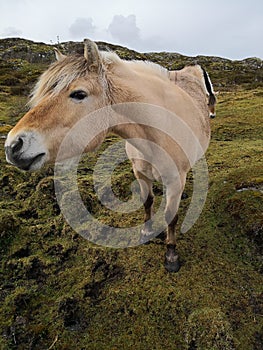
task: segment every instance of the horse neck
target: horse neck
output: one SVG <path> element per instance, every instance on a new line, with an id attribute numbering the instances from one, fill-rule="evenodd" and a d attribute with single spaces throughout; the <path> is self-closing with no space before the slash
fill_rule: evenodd
<path id="1" fill-rule="evenodd" d="M 106 77 L 107 83 L 107 93 L 108 101 L 111 105 L 129 102 L 134 102 L 138 100 L 138 96 L 125 84 L 124 80 L 118 77 L 119 76 L 115 77 L 110 73 L 108 73 Z"/>
<path id="2" fill-rule="evenodd" d="M 182 72 L 177 72 L 176 82 L 176 86 L 177 85 L 190 95 L 202 111 L 203 111 L 206 115 L 208 111 L 207 104 L 208 101 L 206 92 L 203 86 L 201 81 L 200 81 L 196 78 L 186 73 Z"/>
<path id="3" fill-rule="evenodd" d="M 141 125 L 136 122 L 135 122 L 130 118 L 124 114 L 119 111 L 115 112 L 111 115 L 112 126 L 111 126 L 109 131 L 124 139 L 126 139 L 147 138 L 148 137 L 146 129 Z M 125 104 L 123 104 L 123 105 L 125 109 Z"/>

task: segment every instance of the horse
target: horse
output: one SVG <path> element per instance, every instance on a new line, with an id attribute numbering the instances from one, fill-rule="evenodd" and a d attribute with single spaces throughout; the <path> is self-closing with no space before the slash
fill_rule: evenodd
<path id="1" fill-rule="evenodd" d="M 41 76 L 32 92 L 29 111 L 23 116 L 9 133 L 5 143 L 6 158 L 9 163 L 25 171 L 36 171 L 45 165 L 73 157 L 78 153 L 80 148 L 86 153 L 98 148 L 109 133 L 113 133 L 126 140 L 126 152 L 131 161 L 134 174 L 140 185 L 141 199 L 145 209 L 144 226 L 141 233 L 141 241 L 145 242 L 153 234 L 152 221 L 154 196 L 153 189 L 153 181 L 162 179 L 164 183 L 166 202 L 164 213 L 167 228 L 166 241 L 165 268 L 170 272 L 177 272 L 180 268 L 179 255 L 176 248 L 176 225 L 178 218 L 177 212 L 189 170 L 204 154 L 210 142 L 210 124 L 209 115 L 214 116 L 215 97 L 212 84 L 206 71 L 199 65 L 189 66 L 177 71 L 169 71 L 158 64 L 146 61 L 129 61 L 121 59 L 116 53 L 108 51 L 100 51 L 94 41 L 84 39 L 84 54 L 66 56 L 55 49 L 56 60 Z M 88 122 L 77 137 L 71 139 L 67 152 L 58 159 L 59 149 L 64 138 L 74 125 L 86 116 Z M 84 129 L 92 131 L 97 130 L 96 134 L 83 149 Z M 94 118 L 88 117 L 104 107 L 108 108 L 105 113 L 99 114 Z"/>

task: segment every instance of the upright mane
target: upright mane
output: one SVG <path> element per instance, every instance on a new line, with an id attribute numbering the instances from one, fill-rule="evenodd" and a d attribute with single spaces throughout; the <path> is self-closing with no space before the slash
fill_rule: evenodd
<path id="1" fill-rule="evenodd" d="M 162 66 L 156 63 L 149 61 L 143 61 L 136 60 L 132 61 L 126 61 L 134 70 L 139 72 L 142 71 L 145 73 L 147 72 L 150 74 L 156 75 L 161 78 L 165 80 L 169 80 L 169 71 L 165 68 Z"/>

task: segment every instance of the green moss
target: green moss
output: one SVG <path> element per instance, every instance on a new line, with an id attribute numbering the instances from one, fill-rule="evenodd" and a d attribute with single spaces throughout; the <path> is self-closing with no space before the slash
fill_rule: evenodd
<path id="1" fill-rule="evenodd" d="M 18 218 L 11 212 L 8 211 L 10 210 L 5 210 L 1 209 L 0 214 L 0 225 L 1 229 L 0 236 L 0 251 L 2 255 L 8 248 L 9 248 L 12 243 L 12 241 L 17 233 L 18 232 L 19 224 L 20 223 Z"/>
<path id="2" fill-rule="evenodd" d="M 6 135 L 4 134 L 7 134 L 12 128 L 12 126 L 10 125 L 1 125 L 0 128 L 0 134 Z"/>
<path id="3" fill-rule="evenodd" d="M 205 308 L 197 310 L 190 314 L 188 318 L 188 322 L 186 334 L 186 339 L 189 346 L 194 347 L 200 349 L 226 349 L 230 350 L 235 349 L 235 345 L 233 336 L 233 332 L 231 326 L 224 313 L 220 309 L 216 309 L 205 307 Z"/>

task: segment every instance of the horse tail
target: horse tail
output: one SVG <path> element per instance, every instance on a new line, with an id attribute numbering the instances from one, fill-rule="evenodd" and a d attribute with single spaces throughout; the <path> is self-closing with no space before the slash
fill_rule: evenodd
<path id="1" fill-rule="evenodd" d="M 213 107 L 215 106 L 216 102 L 215 92 L 214 94 L 212 83 L 208 74 L 202 66 L 203 75 L 207 92 L 209 96 L 208 99 L 208 106 Z M 216 115 L 211 115 L 209 116 L 213 117 Z"/>

